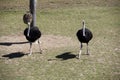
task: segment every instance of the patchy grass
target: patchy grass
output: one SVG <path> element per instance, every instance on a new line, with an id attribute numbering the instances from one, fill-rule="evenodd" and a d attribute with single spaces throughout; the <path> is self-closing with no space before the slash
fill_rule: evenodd
<path id="1" fill-rule="evenodd" d="M 119 80 L 120 78 L 120 44 L 120 22 L 119 24 L 120 18 L 120 8 L 118 7 L 108 7 L 102 6 L 104 7 L 92 6 L 88 7 L 82 6 L 84 7 L 78 6 L 74 6 L 69 8 L 67 7 L 49 9 L 47 8 L 40 10 L 37 11 L 37 24 L 40 29 L 44 35 L 48 34 L 71 37 L 78 44 L 74 44 L 74 46 L 68 45 L 66 46 L 68 47 L 61 47 L 49 49 L 44 51 L 44 54 L 40 54 L 34 53 L 30 56 L 25 56 L 18 58 L 8 59 L 1 57 L 6 54 L 10 54 L 11 53 L 6 50 L 0 49 L 0 80 L 49 80 L 81 80 Z M 0 11 L 0 36 L 11 35 L 15 35 L 22 34 L 23 31 L 26 26 L 22 21 L 22 17 L 24 13 L 24 11 Z M 84 19 L 86 22 L 86 26 L 92 31 L 94 36 L 90 43 L 90 50 L 91 54 L 90 56 L 86 55 L 84 55 L 85 53 L 85 46 L 83 49 L 83 53 L 80 60 L 73 58 L 65 60 L 62 60 L 55 57 L 62 54 L 69 53 L 75 55 L 77 54 L 79 49 L 79 43 L 77 40 L 76 35 L 75 35 L 78 29 L 80 29 L 82 25 L 81 22 Z M 57 3 L 58 1 L 59 5 L 63 0 L 59 1 L 55 0 L 53 2 Z"/>

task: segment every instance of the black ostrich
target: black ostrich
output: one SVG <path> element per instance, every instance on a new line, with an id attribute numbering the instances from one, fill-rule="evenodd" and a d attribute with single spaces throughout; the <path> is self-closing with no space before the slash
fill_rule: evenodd
<path id="1" fill-rule="evenodd" d="M 83 28 L 79 30 L 78 31 L 76 34 L 78 39 L 80 42 L 80 50 L 78 56 L 79 59 L 80 57 L 83 45 L 82 44 L 82 43 L 86 43 L 87 45 L 87 55 L 89 55 L 88 46 L 89 41 L 92 39 L 93 35 L 91 31 L 89 29 L 85 28 L 85 21 L 83 19 Z"/>
<path id="2" fill-rule="evenodd" d="M 34 26 L 31 27 L 30 24 L 32 20 L 32 15 L 29 13 L 28 13 L 23 16 L 23 20 L 25 24 L 28 24 L 28 29 L 27 27 L 24 31 L 24 34 L 26 38 L 30 43 L 30 52 L 29 53 L 31 56 L 32 52 L 32 43 L 38 40 L 39 50 L 40 48 L 40 53 L 42 53 L 42 50 L 41 50 L 39 38 L 41 37 L 41 33 L 38 27 Z"/>

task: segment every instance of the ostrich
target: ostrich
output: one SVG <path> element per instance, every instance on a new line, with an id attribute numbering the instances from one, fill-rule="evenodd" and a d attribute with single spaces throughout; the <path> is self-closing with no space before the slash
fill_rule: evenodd
<path id="1" fill-rule="evenodd" d="M 42 53 L 42 51 L 40 47 L 40 43 L 39 38 L 41 37 L 41 33 L 38 27 L 34 26 L 30 26 L 30 24 L 32 20 L 32 15 L 30 13 L 26 13 L 25 15 L 24 13 L 23 19 L 24 23 L 28 25 L 28 29 L 27 27 L 24 31 L 24 34 L 26 38 L 30 43 L 30 50 L 29 48 L 30 52 L 29 53 L 31 56 L 32 52 L 32 43 L 38 40 L 39 50 L 40 48 L 40 53 Z"/>
<path id="2" fill-rule="evenodd" d="M 85 28 L 85 21 L 83 20 L 82 24 L 83 22 L 83 28 L 79 30 L 78 31 L 76 34 L 77 37 L 80 42 L 80 50 L 78 56 L 79 59 L 82 51 L 82 47 L 83 47 L 82 43 L 86 43 L 87 45 L 87 55 L 89 55 L 88 46 L 89 41 L 92 39 L 93 35 L 92 33 L 89 29 Z"/>

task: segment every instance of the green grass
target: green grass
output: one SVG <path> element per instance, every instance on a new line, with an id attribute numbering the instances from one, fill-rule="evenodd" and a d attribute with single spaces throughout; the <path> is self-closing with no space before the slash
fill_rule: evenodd
<path id="1" fill-rule="evenodd" d="M 16 11 L 13 11 L 13 12 L 12 11 L 6 11 L 5 13 L 4 11 L 0 11 L 0 26 L 2 27 L 0 29 L 1 29 L 0 36 L 2 36 L 2 35 L 8 35 L 8 34 L 12 34 L 13 33 L 13 34 L 17 32 L 19 33 L 23 28 L 25 28 L 25 25 L 23 24 L 23 22 L 22 22 L 22 17 L 21 16 L 23 16 L 23 13 L 22 12 L 16 12 Z M 19 32 L 18 32 L 19 31 Z"/>
<path id="2" fill-rule="evenodd" d="M 95 6 L 86 6 L 81 7 L 81 5 L 79 6 L 64 7 L 49 9 L 47 8 L 40 10 L 37 11 L 37 24 L 40 29 L 44 35 L 48 34 L 65 36 L 70 37 L 77 42 L 76 34 L 77 30 L 81 28 L 82 26 L 81 21 L 84 19 L 86 22 L 86 26 L 92 31 L 94 36 L 90 43 L 90 49 L 91 55 L 89 56 L 85 55 L 82 55 L 80 60 L 79 60 L 75 58 L 61 61 L 61 60 L 54 58 L 58 55 L 62 54 L 66 52 L 71 52 L 71 54 L 77 54 L 79 49 L 79 41 L 77 46 L 70 46 L 51 49 L 46 50 L 43 54 L 34 54 L 31 56 L 26 56 L 19 58 L 10 59 L 8 60 L 0 59 L 0 80 L 53 80 L 119 80 L 120 78 L 120 34 L 120 22 L 119 24 L 120 18 L 120 8 L 114 6 L 110 7 L 102 6 L 101 7 Z M 24 29 L 26 26 L 22 21 L 22 17 L 25 11 L 24 10 L 20 11 L 10 11 L 6 11 L 2 10 L 1 12 L 0 10 L 0 36 L 11 35 L 15 35 L 22 34 Z M 4 51 L 0 51 L 0 56 L 10 52 Z M 85 53 L 85 46 L 83 49 L 83 54 Z M 62 1 L 52 0 L 57 3 L 57 2 Z M 52 61 L 48 61 L 49 59 L 53 59 Z"/>

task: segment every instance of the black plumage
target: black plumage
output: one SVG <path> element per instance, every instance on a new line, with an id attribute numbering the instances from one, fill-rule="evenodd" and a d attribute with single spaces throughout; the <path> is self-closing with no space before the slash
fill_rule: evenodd
<path id="1" fill-rule="evenodd" d="M 38 27 L 30 27 L 30 31 L 29 36 L 27 36 L 28 32 L 28 28 L 27 27 L 24 31 L 24 34 L 26 38 L 29 42 L 34 42 L 41 37 L 41 33 Z"/>
<path id="2" fill-rule="evenodd" d="M 89 41 L 92 39 L 93 35 L 91 31 L 89 29 L 85 28 L 85 21 L 83 21 L 83 28 L 79 30 L 78 31 L 76 34 L 77 37 L 80 42 L 80 46 L 79 57 L 79 59 L 81 54 L 82 48 L 82 43 L 86 43 L 87 45 L 87 53 L 89 56 L 88 45 Z"/>
<path id="3" fill-rule="evenodd" d="M 78 40 L 82 43 L 87 43 L 88 44 L 90 40 L 91 40 L 93 36 L 91 31 L 89 29 L 85 28 L 85 36 L 83 36 L 83 29 L 80 29 L 77 33 Z"/>

